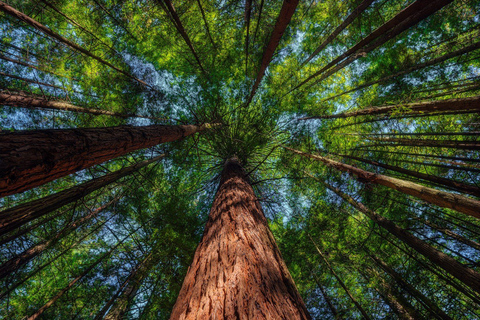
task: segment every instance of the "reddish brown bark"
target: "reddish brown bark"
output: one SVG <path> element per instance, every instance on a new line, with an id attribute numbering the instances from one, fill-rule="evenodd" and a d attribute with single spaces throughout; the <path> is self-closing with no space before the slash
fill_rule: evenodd
<path id="1" fill-rule="evenodd" d="M 307 64 L 310 61 L 319 53 L 343 31 L 347 27 L 364 11 L 367 9 L 374 0 L 363 0 L 349 15 L 326 39 L 319 45 L 316 49 L 302 64 L 303 65 Z"/>
<path id="2" fill-rule="evenodd" d="M 28 222 L 42 216 L 67 204 L 71 203 L 84 197 L 90 193 L 118 180 L 119 179 L 128 175 L 153 162 L 160 160 L 165 155 L 160 156 L 140 162 L 131 166 L 124 168 L 95 179 L 91 180 L 54 194 L 16 206 L 0 212 L 0 233 L 6 233 L 18 228 Z"/>
<path id="3" fill-rule="evenodd" d="M 258 201 L 244 171 L 236 159 L 231 159 L 226 162 L 223 170 L 220 183 L 201 242 L 197 248 L 193 261 L 188 271 L 170 319 L 290 319 L 311 319 L 283 260 Z"/>
<path id="4" fill-rule="evenodd" d="M 260 67 L 256 79 L 249 96 L 247 99 L 246 106 L 250 104 L 258 88 L 267 68 L 280 41 L 282 36 L 286 29 L 295 11 L 299 1 L 297 0 L 284 0 L 282 7 L 280 12 L 274 29 L 270 37 L 269 43 L 265 48 L 262 59 Z"/>
<path id="5" fill-rule="evenodd" d="M 383 114 L 391 114 L 396 111 L 407 114 L 423 113 L 433 113 L 443 111 L 451 111 L 480 110 L 480 96 L 475 96 L 475 97 L 452 99 L 437 101 L 415 103 L 411 103 L 400 105 L 393 105 L 372 107 L 350 112 L 348 112 L 332 115 L 316 116 L 301 118 L 298 120 L 319 119 L 324 119 L 347 118 L 361 116 L 367 116 Z"/>
<path id="6" fill-rule="evenodd" d="M 348 155 L 338 155 L 345 158 L 352 159 L 394 171 L 435 183 L 449 187 L 455 190 L 473 195 L 480 197 L 480 188 L 476 186 L 472 185 L 464 184 L 464 183 L 449 179 L 435 176 L 415 171 L 410 170 L 395 166 L 384 164 L 379 162 Z"/>
<path id="7" fill-rule="evenodd" d="M 285 146 L 284 148 L 302 156 L 323 162 L 328 166 L 344 172 L 347 172 L 356 176 L 362 182 L 382 185 L 398 191 L 418 198 L 430 203 L 443 207 L 449 208 L 480 219 L 480 201 L 463 196 L 458 194 L 446 192 L 427 187 L 411 182 L 371 172 L 317 155 L 308 154 Z"/>
<path id="8" fill-rule="evenodd" d="M 439 148 L 450 148 L 468 150 L 480 150 L 480 142 L 476 141 L 460 140 L 440 140 L 418 139 L 396 138 L 385 138 L 387 137 L 380 138 L 370 137 L 369 140 L 375 141 L 388 142 L 388 145 L 414 146 L 436 147 Z M 393 142 L 394 144 L 389 144 Z"/>
<path id="9" fill-rule="evenodd" d="M 75 43 L 56 33 L 47 27 L 41 24 L 35 20 L 21 12 L 1 1 L 0 2 L 0 10 L 11 16 L 20 20 L 28 24 L 38 30 L 64 44 L 92 58 L 114 70 L 121 73 L 131 79 L 132 79 L 145 86 L 152 88 L 152 87 L 143 81 L 135 77 L 129 73 L 120 69 L 113 65 L 109 62 L 94 54 Z"/>
<path id="10" fill-rule="evenodd" d="M 0 135 L 0 197 L 24 191 L 78 171 L 137 150 L 154 146 L 163 143 L 178 140 L 202 130 L 208 126 L 184 125 L 173 126 L 163 125 L 154 125 L 141 127 L 126 126 L 99 128 L 60 129 L 21 131 Z"/>
<path id="11" fill-rule="evenodd" d="M 5 92 L 0 92 L 0 105 L 6 105 L 15 107 L 32 108 L 48 109 L 61 110 L 75 112 L 86 113 L 96 115 L 106 115 L 118 117 L 123 118 L 138 117 L 143 118 L 149 118 L 142 116 L 138 116 L 134 114 L 125 114 L 104 110 L 81 107 L 72 104 L 64 101 L 50 100 L 40 97 L 27 95 L 27 94 L 12 94 Z"/>

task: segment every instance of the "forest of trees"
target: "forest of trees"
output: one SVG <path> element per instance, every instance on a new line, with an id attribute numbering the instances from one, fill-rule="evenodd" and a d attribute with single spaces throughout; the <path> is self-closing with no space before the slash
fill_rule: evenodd
<path id="1" fill-rule="evenodd" d="M 480 0 L 221 0 L 0 0 L 0 319 L 480 319 Z"/>

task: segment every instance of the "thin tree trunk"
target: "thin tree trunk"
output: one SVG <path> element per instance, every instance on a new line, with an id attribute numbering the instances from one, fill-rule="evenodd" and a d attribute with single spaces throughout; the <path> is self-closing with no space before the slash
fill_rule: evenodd
<path id="1" fill-rule="evenodd" d="M 312 273 L 318 288 L 319 288 L 322 295 L 329 308 L 335 319 L 341 319 L 341 318 L 336 308 L 331 301 L 326 292 L 324 288 L 315 275 Z"/>
<path id="2" fill-rule="evenodd" d="M 355 175 L 360 182 L 384 185 L 384 186 L 418 198 L 441 207 L 446 207 L 480 219 L 480 201 L 456 194 L 442 191 L 427 187 L 411 182 L 374 173 L 360 169 L 356 167 L 332 160 L 322 156 L 309 154 L 284 146 L 284 148 L 302 156 L 323 162 L 329 167 Z"/>
<path id="3" fill-rule="evenodd" d="M 84 217 L 78 219 L 70 223 L 59 232 L 49 239 L 36 244 L 23 252 L 7 261 L 0 266 L 0 279 L 2 279 L 11 273 L 17 270 L 37 256 L 43 253 L 47 249 L 49 248 L 59 240 L 63 238 L 82 225 L 92 219 L 105 209 L 111 205 L 119 199 L 117 198 L 92 211 Z"/>
<path id="4" fill-rule="evenodd" d="M 197 0 L 197 3 L 201 12 L 207 34 L 212 45 L 215 50 L 217 50 L 217 47 L 212 37 L 208 24 L 205 14 L 205 13 L 200 0 Z"/>
<path id="5" fill-rule="evenodd" d="M 382 298 L 398 316 L 400 319 L 409 320 L 415 320 L 424 319 L 413 307 L 408 301 L 407 301 L 386 281 L 381 276 L 375 269 L 365 268 L 364 271 L 358 269 L 358 271 L 363 277 L 366 281 L 370 281 L 369 277 L 377 278 L 380 288 L 374 287 L 377 292 Z"/>
<path id="6" fill-rule="evenodd" d="M 194 48 L 192 43 L 182 24 L 182 23 L 173 5 L 170 0 L 157 0 L 166 13 L 171 19 L 175 27 L 182 37 L 192 53 L 203 74 L 206 74 L 206 72 L 195 49 Z"/>
<path id="7" fill-rule="evenodd" d="M 450 148 L 466 150 L 480 150 L 480 141 L 456 140 L 440 140 L 418 139 L 396 138 L 378 138 L 372 137 L 367 139 L 373 141 L 387 142 L 391 145 L 393 145 L 389 143 L 395 143 L 394 145 L 408 146 L 412 146 L 421 147 L 419 146 L 442 148 Z"/>
<path id="8" fill-rule="evenodd" d="M 480 274 L 472 269 L 467 267 L 456 260 L 433 247 L 398 226 L 390 220 L 379 215 L 337 188 L 330 185 L 315 178 L 316 181 L 319 181 L 359 211 L 363 213 L 378 225 L 383 228 L 416 251 L 424 256 L 437 266 L 443 269 L 456 278 L 475 291 L 480 293 Z"/>
<path id="9" fill-rule="evenodd" d="M 0 173 L 0 197 L 28 190 L 54 180 L 140 149 L 151 147 L 163 143 L 178 140 L 203 130 L 208 126 L 184 125 L 173 126 L 163 125 L 152 125 L 141 127 L 125 126 L 98 128 L 58 129 L 22 131 L 0 134 Z"/>
<path id="10" fill-rule="evenodd" d="M 405 281 L 401 275 L 391 268 L 384 262 L 379 258 L 372 254 L 367 252 L 372 260 L 378 265 L 397 282 L 400 286 L 406 290 L 417 300 L 425 305 L 432 312 L 438 316 L 442 319 L 447 320 L 451 320 L 451 317 L 449 316 L 442 310 L 433 302 L 412 286 L 412 285 Z"/>
<path id="11" fill-rule="evenodd" d="M 47 27 L 41 24 L 35 20 L 12 7 L 8 5 L 2 1 L 0 1 L 0 10 L 26 23 L 39 30 L 45 34 L 70 47 L 84 54 L 89 57 L 94 59 L 116 71 L 121 73 L 129 78 L 134 80 L 141 84 L 150 88 L 155 89 L 149 85 L 145 82 L 135 77 L 129 73 L 118 68 L 106 61 L 100 57 L 92 53 L 75 43 L 56 33 Z"/>
<path id="12" fill-rule="evenodd" d="M 99 178 L 93 179 L 57 193 L 10 208 L 0 212 L 0 233 L 6 233 L 16 229 L 30 221 L 55 210 L 65 205 L 81 199 L 92 192 L 116 181 L 121 178 L 126 176 L 150 164 L 163 158 L 164 154 L 151 159 L 143 161 L 133 165 L 105 175 Z"/>
<path id="13" fill-rule="evenodd" d="M 28 320 L 35 320 L 41 315 L 76 284 L 79 281 L 97 266 L 101 262 L 111 254 L 115 250 L 127 239 L 142 227 L 139 227 L 119 241 L 116 245 L 100 256 L 94 263 L 89 266 L 78 276 L 68 283 L 68 285 L 61 290 L 44 305 L 40 308 L 32 315 L 26 318 Z"/>
<path id="14" fill-rule="evenodd" d="M 267 68 L 280 41 L 282 36 L 286 29 L 295 11 L 299 1 L 297 0 L 284 0 L 283 4 L 275 25 L 274 29 L 271 34 L 268 44 L 265 48 L 263 54 L 260 67 L 258 72 L 257 77 L 253 86 L 251 92 L 246 101 L 246 107 L 250 104 L 258 88 Z"/>
<path id="15" fill-rule="evenodd" d="M 243 169 L 235 157 L 225 163 L 220 182 L 205 229 L 202 240 L 197 248 L 193 261 L 188 271 L 171 315 L 170 319 L 287 319 L 311 319 L 282 258 L 258 201 Z"/>
<path id="16" fill-rule="evenodd" d="M 49 100 L 41 97 L 25 94 L 23 93 L 19 94 L 3 92 L 0 91 L 0 104 L 16 107 L 29 108 L 49 109 L 85 113 L 96 115 L 106 115 L 124 118 L 136 117 L 141 118 L 148 118 L 150 117 L 140 116 L 133 114 L 124 114 L 106 110 L 94 109 L 76 106 L 70 103 L 63 101 Z M 159 120 L 165 120 L 164 118 Z"/>
<path id="17" fill-rule="evenodd" d="M 425 102 L 383 106 L 373 107 L 362 109 L 356 111 L 340 113 L 341 114 L 306 117 L 298 119 L 301 120 L 322 119 L 351 118 L 361 116 L 367 116 L 383 114 L 391 114 L 395 112 L 400 112 L 407 115 L 410 113 L 433 113 L 441 111 L 456 111 L 475 110 L 480 111 L 480 96 L 474 96 L 474 97 L 433 101 Z"/>
<path id="18" fill-rule="evenodd" d="M 141 264 L 134 269 L 129 276 L 122 287 L 126 287 L 125 288 L 118 298 L 116 298 L 112 306 L 107 315 L 103 319 L 103 316 L 108 309 L 103 308 L 102 311 L 105 310 L 103 313 L 101 312 L 97 315 L 95 319 L 116 320 L 120 320 L 125 319 L 125 315 L 128 310 L 128 308 L 145 278 L 148 276 L 149 272 L 156 262 L 154 255 L 150 253 L 141 263 Z M 107 304 L 105 307 L 109 306 Z"/>
<path id="19" fill-rule="evenodd" d="M 105 12 L 109 18 L 113 20 L 117 25 L 118 26 L 122 29 L 137 43 L 141 42 L 140 41 L 140 40 L 135 37 L 127 28 L 127 27 L 123 25 L 123 23 L 113 16 L 108 9 L 104 6 L 97 0 L 93 0 L 93 2 Z"/>
<path id="20" fill-rule="evenodd" d="M 320 255 L 330 271 L 344 290 L 349 297 L 366 320 L 370 319 L 370 318 L 363 308 L 353 296 L 350 292 L 349 290 L 341 279 L 337 274 L 328 261 L 315 242 L 309 233 L 308 236 L 319 254 Z"/>
<path id="21" fill-rule="evenodd" d="M 291 92 L 297 89 L 318 76 L 324 74 L 317 82 L 327 78 L 332 74 L 340 70 L 359 58 L 364 56 L 373 50 L 426 18 L 454 0 L 417 0 L 370 34 L 344 53 L 336 58 L 320 70 L 314 73 L 291 90 Z"/>
<path id="22" fill-rule="evenodd" d="M 473 248 L 480 251 L 480 243 L 477 242 L 466 238 L 446 228 L 440 226 L 431 221 L 424 219 L 418 218 L 414 218 L 414 219 L 419 221 L 428 226 L 444 234 L 444 235 L 448 236 Z"/>
<path id="23" fill-rule="evenodd" d="M 476 42 L 466 47 L 446 54 L 440 57 L 435 58 L 426 62 L 415 65 L 391 75 L 381 78 L 377 80 L 367 82 L 352 89 L 345 91 L 323 100 L 322 102 L 325 102 L 346 94 L 357 91 L 376 84 L 383 83 L 400 76 L 411 73 L 424 68 L 438 64 L 453 58 L 462 55 L 480 48 L 480 42 Z"/>
<path id="24" fill-rule="evenodd" d="M 347 27 L 360 15 L 371 5 L 374 0 L 363 0 L 348 16 L 325 40 L 319 45 L 316 49 L 302 64 L 302 66 L 308 63 L 330 43 Z"/>
<path id="25" fill-rule="evenodd" d="M 249 47 L 249 42 L 250 24 L 252 5 L 252 0 L 245 0 L 245 19 L 246 29 L 245 50 L 245 73 L 247 76 L 248 72 L 248 67 Z"/>
<path id="26" fill-rule="evenodd" d="M 381 163 L 376 161 L 368 160 L 361 158 L 349 155 L 338 154 L 338 156 L 359 161 L 380 167 L 397 172 L 428 181 L 442 185 L 453 189 L 458 191 L 470 194 L 475 196 L 480 197 L 480 188 L 476 186 L 472 185 L 464 184 L 464 183 L 449 179 L 435 176 L 406 169 L 399 167 Z"/>

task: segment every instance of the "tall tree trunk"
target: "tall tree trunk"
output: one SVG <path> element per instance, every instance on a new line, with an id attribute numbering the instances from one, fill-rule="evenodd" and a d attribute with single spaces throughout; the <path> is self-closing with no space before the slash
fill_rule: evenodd
<path id="1" fill-rule="evenodd" d="M 217 46 L 215 43 L 211 34 L 207 19 L 206 20 L 205 12 L 202 5 L 200 0 L 197 0 L 197 3 L 201 12 L 202 16 L 202 17 L 206 31 L 207 34 L 214 49 L 217 50 Z"/>
<path id="2" fill-rule="evenodd" d="M 41 24 L 35 20 L 21 12 L 1 1 L 0 2 L 0 10 L 11 16 L 28 24 L 34 28 L 38 30 L 75 50 L 76 50 L 91 58 L 92 58 L 116 71 L 141 84 L 150 88 L 155 89 L 149 85 L 145 82 L 139 79 L 127 72 L 120 69 L 113 65 L 109 62 L 94 54 L 84 48 L 73 42 L 56 33 L 47 27 Z"/>
<path id="3" fill-rule="evenodd" d="M 141 118 L 151 118 L 144 116 L 140 116 L 133 114 L 125 114 L 104 110 L 81 107 L 72 104 L 64 101 L 51 100 L 36 96 L 30 95 L 23 93 L 19 94 L 0 91 L 0 105 L 4 105 L 16 107 L 29 108 L 49 109 L 85 113 L 96 115 L 106 115 L 124 118 L 138 117 Z M 166 119 L 158 119 L 162 121 Z"/>
<path id="4" fill-rule="evenodd" d="M 284 146 L 284 148 L 302 156 L 323 162 L 329 167 L 335 168 L 340 171 L 347 172 L 356 176 L 360 182 L 376 184 L 382 185 L 387 187 L 418 198 L 441 207 L 446 207 L 480 219 L 480 201 L 469 198 L 458 194 L 446 192 L 427 187 L 411 182 L 374 173 L 324 157 L 317 155 L 313 155 Z"/>
<path id="5" fill-rule="evenodd" d="M 344 200 L 358 210 L 363 213 L 378 225 L 383 228 L 416 251 L 423 255 L 433 263 L 446 271 L 472 289 L 477 292 L 480 292 L 480 274 L 474 270 L 460 263 L 453 258 L 440 251 L 396 225 L 395 223 L 384 217 L 379 215 L 340 190 L 320 180 L 316 179 L 325 185 L 326 187 L 334 192 Z"/>
<path id="6" fill-rule="evenodd" d="M 373 85 L 377 84 L 384 83 L 397 77 L 408 74 L 421 69 L 441 63 L 450 59 L 478 49 L 480 48 L 480 42 L 476 42 L 463 48 L 446 54 L 423 63 L 418 64 L 410 67 L 391 75 L 383 77 L 377 80 L 367 82 L 358 86 L 354 88 L 340 93 L 323 100 L 320 102 L 325 102 L 343 95 L 360 90 Z"/>
<path id="7" fill-rule="evenodd" d="M 466 150 L 480 150 L 480 141 L 456 140 L 442 140 L 420 139 L 394 138 L 376 138 L 372 137 L 368 140 L 375 141 L 388 142 L 390 146 L 393 141 L 395 146 L 420 146 L 442 148 L 450 148 Z"/>
<path id="8" fill-rule="evenodd" d="M 454 0 L 417 0 L 374 31 L 355 45 L 329 63 L 324 67 L 307 78 L 289 92 L 292 92 L 323 73 L 323 75 L 317 82 L 327 78 L 332 74 L 340 70 L 359 58 L 364 56 L 376 48 L 384 44 L 384 43 L 400 34 L 442 8 Z"/>
<path id="9" fill-rule="evenodd" d="M 42 241 L 29 248 L 23 252 L 7 261 L 0 266 L 0 279 L 1 279 L 18 269 L 30 261 L 37 256 L 41 254 L 59 240 L 63 238 L 82 225 L 92 219 L 105 209 L 118 200 L 117 198 L 92 211 L 84 217 L 78 219 L 70 223 L 59 232 L 52 237 L 47 240 Z"/>
<path id="10" fill-rule="evenodd" d="M 94 269 L 96 266 L 110 255 L 127 239 L 133 234 L 141 228 L 140 226 L 133 231 L 125 237 L 119 241 L 116 245 L 103 254 L 90 265 L 79 275 L 72 280 L 61 290 L 54 296 L 45 304 L 41 307 L 32 315 L 26 318 L 28 320 L 35 320 L 41 315 L 49 308 L 59 299 L 67 292 L 79 281 Z"/>
<path id="11" fill-rule="evenodd" d="M 348 16 L 325 40 L 319 45 L 316 49 L 302 64 L 303 65 L 307 64 L 310 61 L 319 53 L 330 43 L 347 27 L 361 14 L 367 9 L 374 0 L 363 0 Z"/>
<path id="12" fill-rule="evenodd" d="M 182 37 L 192 53 L 203 74 L 206 74 L 206 72 L 202 65 L 201 61 L 188 35 L 185 30 L 181 21 L 171 1 L 172 0 L 157 0 L 166 13 L 171 19 L 175 27 Z"/>
<path id="13" fill-rule="evenodd" d="M 282 36 L 286 29 L 295 11 L 298 4 L 299 0 L 284 0 L 283 4 L 275 25 L 274 29 L 271 34 L 270 39 L 267 45 L 264 50 L 263 55 L 256 79 L 250 94 L 247 99 L 246 106 L 250 104 L 258 88 L 267 68 L 280 41 Z"/>
<path id="14" fill-rule="evenodd" d="M 447 320 L 451 320 L 451 317 L 449 316 L 442 310 L 433 302 L 416 289 L 410 284 L 404 280 L 402 276 L 390 267 L 383 261 L 379 258 L 369 252 L 367 252 L 372 260 L 377 264 L 398 283 L 398 285 L 406 290 L 417 300 L 425 305 L 432 312 L 442 319 Z"/>
<path id="15" fill-rule="evenodd" d="M 397 111 L 407 115 L 411 113 L 415 114 L 420 112 L 424 114 L 427 113 L 433 113 L 441 111 L 453 111 L 476 110 L 480 111 L 480 96 L 473 96 L 475 97 L 453 99 L 434 101 L 396 105 L 380 106 L 361 109 L 356 111 L 340 113 L 341 114 L 306 117 L 298 119 L 300 120 L 319 119 L 353 118 L 359 116 L 367 116 L 383 114 L 391 114 Z"/>
<path id="16" fill-rule="evenodd" d="M 13 207 L 0 212 L 0 233 L 5 233 L 16 229 L 28 222 L 42 216 L 67 204 L 71 203 L 84 197 L 92 192 L 101 188 L 144 167 L 153 162 L 160 160 L 165 155 L 161 155 L 151 159 L 143 161 L 133 165 L 105 175 L 99 178 L 91 180 L 54 194 Z"/>
<path id="17" fill-rule="evenodd" d="M 464 184 L 464 183 L 449 179 L 435 176 L 410 170 L 395 166 L 384 164 L 376 161 L 368 160 L 358 157 L 348 155 L 338 154 L 338 156 L 355 160 L 370 164 L 390 170 L 398 172 L 403 174 L 421 179 L 442 185 L 453 189 L 458 191 L 470 194 L 475 196 L 480 197 L 480 188 L 476 186 L 472 185 Z"/>
<path id="18" fill-rule="evenodd" d="M 164 125 L 152 125 L 142 127 L 124 126 L 100 128 L 59 129 L 20 131 L 0 135 L 0 196 L 4 196 L 28 190 L 54 180 L 140 149 L 151 147 L 163 143 L 178 140 L 203 130 L 209 126 L 183 125 L 174 126 Z"/>
<path id="19" fill-rule="evenodd" d="M 471 247 L 479 251 L 480 251 L 480 243 L 477 242 L 466 238 L 446 228 L 440 226 L 431 221 L 425 219 L 419 218 L 414 218 L 414 219 L 419 221 L 424 224 L 444 234 L 445 235 L 450 237 Z"/>
<path id="20" fill-rule="evenodd" d="M 363 308 L 353 296 L 350 291 L 341 279 L 337 274 L 328 261 L 311 236 L 308 233 L 308 236 L 319 254 L 320 255 L 330 271 L 344 290 L 349 297 L 365 319 L 370 319 L 370 318 Z"/>
<path id="21" fill-rule="evenodd" d="M 341 319 L 341 317 L 336 308 L 331 301 L 331 299 L 329 298 L 325 289 L 315 275 L 315 274 L 312 273 L 318 288 L 319 288 L 322 295 L 329 308 L 335 319 Z"/>
<path id="22" fill-rule="evenodd" d="M 188 271 L 170 318 L 173 319 L 311 319 L 290 275 L 276 244 L 260 205 L 242 167 L 236 158 L 232 158 L 225 163 L 220 182 L 205 229 L 202 240 L 197 248 L 193 261 Z"/>
<path id="23" fill-rule="evenodd" d="M 126 288 L 122 292 L 115 300 L 112 306 L 107 315 L 103 319 L 103 314 L 107 311 L 106 308 L 104 312 L 97 313 L 96 319 L 115 320 L 120 320 L 125 319 L 125 315 L 128 310 L 128 308 L 145 278 L 147 277 L 151 269 L 157 261 L 152 253 L 151 253 L 132 271 L 122 287 Z M 108 304 L 104 306 L 108 308 Z"/>

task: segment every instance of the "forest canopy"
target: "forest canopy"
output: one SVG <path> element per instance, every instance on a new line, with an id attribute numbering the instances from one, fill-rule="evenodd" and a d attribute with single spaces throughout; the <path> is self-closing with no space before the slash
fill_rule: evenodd
<path id="1" fill-rule="evenodd" d="M 480 0 L 282 0 L 6 0 L 0 2 L 0 319 L 175 319 L 190 314 L 186 319 L 206 319 L 199 314 L 219 314 L 241 319 L 289 319 L 480 319 Z M 229 292 L 227 270 L 236 276 L 243 262 L 251 272 L 245 278 L 259 276 L 262 281 Z M 226 299 L 208 299 L 208 292 Z"/>

